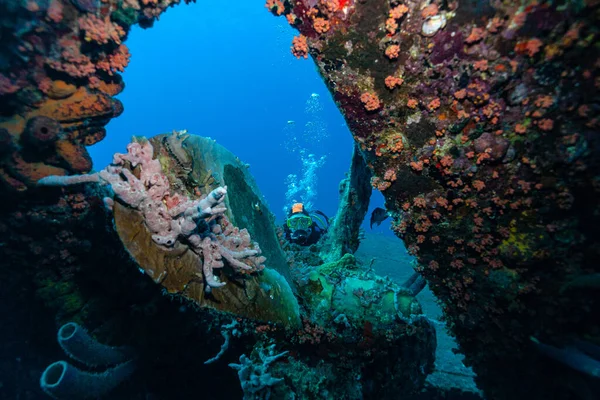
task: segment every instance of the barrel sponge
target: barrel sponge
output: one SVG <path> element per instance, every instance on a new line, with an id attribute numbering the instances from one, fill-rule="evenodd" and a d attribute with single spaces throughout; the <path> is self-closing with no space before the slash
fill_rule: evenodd
<path id="1" fill-rule="evenodd" d="M 134 361 L 132 360 L 100 373 L 94 373 L 80 370 L 65 361 L 58 361 L 51 364 L 44 371 L 40 379 L 40 385 L 44 392 L 55 399 L 63 400 L 75 400 L 100 397 L 106 394 L 112 390 L 122 382 L 130 377 L 135 368 Z"/>
<path id="2" fill-rule="evenodd" d="M 99 343 L 89 335 L 87 331 L 76 323 L 70 322 L 63 325 L 59 330 L 57 336 L 58 342 L 66 354 L 73 359 L 81 363 L 90 367 L 101 366 L 109 366 L 123 363 L 133 358 L 133 353 L 131 348 L 127 347 L 113 347 Z"/>
<path id="3" fill-rule="evenodd" d="M 22 139 L 27 143 L 36 147 L 39 146 L 47 146 L 54 143 L 61 138 L 63 131 L 59 122 L 51 118 L 44 116 L 37 116 L 29 119 L 23 132 Z"/>

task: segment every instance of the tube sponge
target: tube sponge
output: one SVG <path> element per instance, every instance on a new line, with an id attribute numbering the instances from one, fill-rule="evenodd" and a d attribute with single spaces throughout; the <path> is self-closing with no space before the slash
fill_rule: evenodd
<path id="1" fill-rule="evenodd" d="M 73 322 L 70 322 L 63 325 L 59 330 L 57 336 L 58 342 L 66 354 L 73 359 L 89 367 L 102 366 L 109 366 L 123 363 L 133 358 L 132 350 L 127 347 L 113 347 L 99 343 L 89 335 L 84 328 Z"/>
<path id="2" fill-rule="evenodd" d="M 134 361 L 131 360 L 99 373 L 94 373 L 80 370 L 65 361 L 58 361 L 49 365 L 43 373 L 40 380 L 40 386 L 48 395 L 56 399 L 61 400 L 66 399 L 70 400 L 92 398 L 97 398 L 109 392 L 126 379 L 133 373 L 135 368 Z"/>

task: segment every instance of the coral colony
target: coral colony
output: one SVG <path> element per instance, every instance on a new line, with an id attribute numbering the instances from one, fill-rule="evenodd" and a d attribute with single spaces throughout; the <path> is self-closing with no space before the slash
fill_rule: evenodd
<path id="1" fill-rule="evenodd" d="M 212 269 L 224 267 L 223 259 L 237 271 L 248 273 L 263 270 L 265 257 L 260 256 L 260 248 L 256 242 L 252 242 L 246 229 L 240 230 L 232 225 L 224 214 L 226 210 L 222 203 L 227 193 L 227 187 L 219 187 L 203 197 L 193 200 L 171 191 L 168 178 L 163 174 L 160 162 L 153 158 L 153 146 L 147 141 L 143 143 L 134 142 L 127 145 L 128 154 L 116 153 L 110 166 L 96 174 L 64 176 L 49 176 L 39 180 L 37 185 L 62 186 L 87 182 L 101 182 L 110 185 L 117 198 L 130 207 L 140 211 L 155 243 L 167 247 L 173 247 L 178 240 L 185 242 L 195 252 L 203 257 L 202 269 L 207 291 L 226 285 L 215 277 Z M 139 166 L 140 174 L 139 179 L 125 166 L 126 162 L 132 169 Z M 111 207 L 113 200 L 105 197 L 105 204 Z"/>

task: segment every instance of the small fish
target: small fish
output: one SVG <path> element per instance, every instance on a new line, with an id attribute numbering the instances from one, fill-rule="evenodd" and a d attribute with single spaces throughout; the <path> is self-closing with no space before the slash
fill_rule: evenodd
<path id="1" fill-rule="evenodd" d="M 378 207 L 373 210 L 370 220 L 370 225 L 371 229 L 373 228 L 373 224 L 377 224 L 375 225 L 378 226 L 385 220 L 389 217 L 389 216 L 386 210 L 382 208 Z"/>
<path id="2" fill-rule="evenodd" d="M 261 215 L 263 214 L 260 204 L 260 202 L 257 202 L 252 205 L 252 206 L 255 210 L 255 211 L 259 213 L 259 215 Z"/>

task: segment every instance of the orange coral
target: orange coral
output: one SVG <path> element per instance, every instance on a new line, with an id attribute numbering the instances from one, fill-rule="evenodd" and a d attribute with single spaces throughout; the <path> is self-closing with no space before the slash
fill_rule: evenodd
<path id="1" fill-rule="evenodd" d="M 325 19 L 320 17 L 313 19 L 313 27 L 317 33 L 322 33 L 320 34 L 327 32 L 330 28 L 330 23 Z"/>
<path id="2" fill-rule="evenodd" d="M 424 197 L 415 197 L 413 201 L 413 202 L 416 207 L 425 208 L 427 204 L 427 203 Z"/>
<path id="3" fill-rule="evenodd" d="M 395 59 L 399 57 L 399 55 L 400 47 L 397 45 L 391 45 L 387 47 L 385 51 L 385 55 L 390 59 Z"/>
<path id="4" fill-rule="evenodd" d="M 539 52 L 543 43 L 540 39 L 534 38 L 532 39 L 518 42 L 515 47 L 515 51 L 519 54 L 526 54 L 530 57 L 532 57 Z"/>
<path id="5" fill-rule="evenodd" d="M 123 82 L 107 82 L 95 76 L 91 76 L 89 80 L 89 87 L 100 91 L 110 96 L 114 96 L 120 93 L 124 88 Z"/>
<path id="6" fill-rule="evenodd" d="M 497 33 L 503 25 L 503 21 L 502 19 L 498 17 L 493 17 L 488 24 L 487 28 L 490 33 Z"/>
<path id="7" fill-rule="evenodd" d="M 390 10 L 389 15 L 390 18 L 399 19 L 406 14 L 409 10 L 407 6 L 402 4 L 401 4 Z"/>
<path id="8" fill-rule="evenodd" d="M 297 58 L 308 58 L 308 48 L 307 39 L 305 35 L 300 35 L 293 38 L 291 50 L 293 55 Z"/>
<path id="9" fill-rule="evenodd" d="M 110 97 L 102 94 L 93 94 L 84 87 L 80 87 L 74 94 L 67 98 L 61 100 L 47 99 L 40 107 L 36 114 L 49 117 L 60 122 L 67 122 L 75 120 L 82 120 L 86 118 L 112 115 L 113 111 L 113 105 Z"/>
<path id="10" fill-rule="evenodd" d="M 35 184 L 40 179 L 49 175 L 65 175 L 66 171 L 62 168 L 57 167 L 40 162 L 30 162 L 24 161 L 20 155 L 15 155 L 13 158 L 13 163 L 10 168 L 10 174 L 3 174 L 1 178 L 17 190 L 26 190 L 26 187 L 21 184 L 30 185 Z"/>
<path id="11" fill-rule="evenodd" d="M 72 84 L 67 83 L 61 80 L 57 80 L 53 81 L 50 81 L 47 90 L 43 90 L 50 98 L 55 99 L 63 99 L 68 97 L 72 95 L 76 90 L 76 86 Z"/>
<path id="12" fill-rule="evenodd" d="M 106 135 L 106 129 L 102 128 L 97 131 L 93 133 L 89 134 L 86 134 L 83 140 L 83 144 L 86 146 L 90 146 L 104 139 Z"/>
<path id="13" fill-rule="evenodd" d="M 56 152 L 69 166 L 71 170 L 80 173 L 90 172 L 92 166 L 92 160 L 84 146 L 81 144 L 73 142 L 69 140 L 59 140 L 56 144 Z"/>
<path id="14" fill-rule="evenodd" d="M 329 13 L 334 13 L 338 11 L 340 7 L 340 5 L 339 0 L 319 0 L 319 4 L 322 11 L 325 11 Z"/>
<path id="15" fill-rule="evenodd" d="M 292 13 L 290 13 L 286 15 L 286 19 L 290 25 L 295 25 L 296 21 L 296 16 Z"/>
<path id="16" fill-rule="evenodd" d="M 394 169 L 391 168 L 387 170 L 384 175 L 384 179 L 387 181 L 395 181 L 397 178 L 396 171 L 395 173 Z"/>
<path id="17" fill-rule="evenodd" d="M 431 4 L 427 6 L 421 11 L 421 14 L 424 19 L 425 18 L 431 17 L 437 15 L 439 11 L 438 6 L 435 4 Z"/>
<path id="18" fill-rule="evenodd" d="M 371 93 L 367 92 L 361 95 L 360 99 L 364 106 L 366 110 L 371 111 L 378 109 L 381 105 L 380 101 L 378 97 L 375 93 Z"/>
<path id="19" fill-rule="evenodd" d="M 515 132 L 519 134 L 524 134 L 526 132 L 526 128 L 525 125 L 521 124 L 516 124 L 515 127 Z"/>
<path id="20" fill-rule="evenodd" d="M 403 79 L 401 78 L 396 77 L 392 76 L 389 76 L 385 78 L 385 84 L 389 89 L 393 89 L 397 86 L 399 86 L 403 83 Z"/>
<path id="21" fill-rule="evenodd" d="M 474 62 L 473 66 L 475 70 L 482 71 L 486 71 L 488 68 L 488 61 L 484 59 L 482 60 L 481 60 Z"/>
<path id="22" fill-rule="evenodd" d="M 483 28 L 473 27 L 469 35 L 465 40 L 465 42 L 469 44 L 473 44 L 483 39 L 483 38 L 485 34 L 485 30 Z"/>
<path id="23" fill-rule="evenodd" d="M 472 183 L 473 188 L 474 188 L 478 191 L 480 191 L 484 189 L 486 185 L 485 184 L 483 181 L 479 180 L 474 180 Z"/>
<path id="24" fill-rule="evenodd" d="M 428 105 L 429 110 L 433 111 L 434 110 L 440 107 L 441 103 L 439 98 L 434 98 L 436 99 L 431 100 L 429 104 Z"/>
<path id="25" fill-rule="evenodd" d="M 284 4 L 279 0 L 267 0 L 265 7 L 269 9 L 269 11 L 276 13 L 278 16 L 283 14 L 285 7 L 284 9 Z"/>
<path id="26" fill-rule="evenodd" d="M 464 99 L 466 96 L 466 89 L 461 89 L 455 92 L 454 93 L 454 97 L 459 100 Z"/>
<path id="27" fill-rule="evenodd" d="M 121 26 L 110 21 L 110 16 L 108 15 L 103 19 L 100 18 L 92 14 L 89 14 L 84 17 L 79 18 L 78 23 L 80 28 L 86 32 L 84 37 L 87 42 L 92 41 L 101 44 L 106 44 L 111 41 L 121 45 L 121 39 L 125 36 L 125 32 Z"/>
<path id="28" fill-rule="evenodd" d="M 410 109 L 415 109 L 418 105 L 418 100 L 411 98 L 407 100 L 407 107 L 412 108 Z"/>
<path id="29" fill-rule="evenodd" d="M 443 159 L 440 160 L 440 164 L 445 167 L 449 167 L 453 165 L 453 160 L 452 156 L 448 155 L 445 156 L 441 158 Z"/>
<path id="30" fill-rule="evenodd" d="M 549 119 L 541 119 L 537 124 L 537 125 L 540 129 L 545 131 L 549 131 L 553 129 L 554 124 L 553 120 Z"/>
<path id="31" fill-rule="evenodd" d="M 126 45 L 122 44 L 111 54 L 104 58 L 97 60 L 96 65 L 97 69 L 102 70 L 106 72 L 111 76 L 118 72 L 124 72 L 124 69 L 128 66 L 129 62 L 131 56 L 128 49 Z"/>
<path id="32" fill-rule="evenodd" d="M 410 165 L 412 169 L 419 172 L 423 170 L 423 163 L 422 161 L 419 161 L 415 162 L 411 162 Z"/>
<path id="33" fill-rule="evenodd" d="M 388 18 L 386 21 L 386 29 L 390 35 L 396 34 L 395 33 L 398 28 L 398 24 L 394 18 Z"/>
<path id="34" fill-rule="evenodd" d="M 546 95 L 542 96 L 538 96 L 538 97 L 535 102 L 535 106 L 537 107 L 544 108 L 548 108 L 552 106 L 554 102 L 552 96 Z"/>

